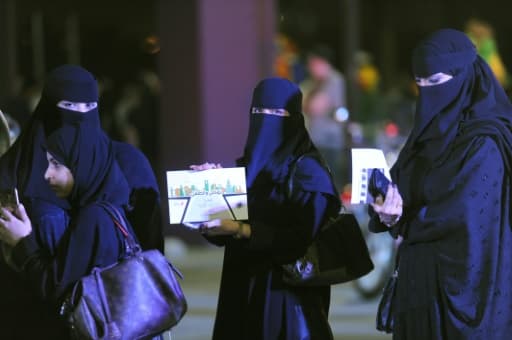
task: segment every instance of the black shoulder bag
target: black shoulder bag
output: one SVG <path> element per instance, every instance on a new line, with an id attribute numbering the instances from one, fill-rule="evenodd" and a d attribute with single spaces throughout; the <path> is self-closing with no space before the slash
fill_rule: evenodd
<path id="1" fill-rule="evenodd" d="M 301 286 L 322 286 L 342 283 L 356 279 L 370 272 L 374 267 L 364 238 L 360 227 L 353 214 L 345 212 L 344 208 L 337 216 L 330 219 L 326 224 L 321 227 L 316 236 L 304 255 L 293 262 L 282 266 L 283 272 L 283 280 L 290 285 Z M 298 158 L 296 162 L 291 166 L 290 175 L 288 181 L 288 194 L 290 198 L 293 191 L 293 177 L 296 171 L 297 163 L 310 154 L 305 154 Z M 322 165 L 324 160 L 318 160 Z"/>

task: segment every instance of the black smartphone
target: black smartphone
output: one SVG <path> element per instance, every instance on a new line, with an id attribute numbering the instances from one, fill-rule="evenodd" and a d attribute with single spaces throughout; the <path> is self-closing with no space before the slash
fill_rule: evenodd
<path id="1" fill-rule="evenodd" d="M 380 169 L 375 168 L 373 169 L 369 169 L 370 173 L 369 177 L 368 190 L 371 195 L 375 198 L 380 195 L 385 198 L 388 188 L 388 187 L 391 182 L 384 174 Z"/>
<path id="2" fill-rule="evenodd" d="M 16 188 L 5 190 L 0 190 L 0 206 L 7 209 L 12 212 L 16 210 L 20 202 L 19 201 L 18 193 Z"/>

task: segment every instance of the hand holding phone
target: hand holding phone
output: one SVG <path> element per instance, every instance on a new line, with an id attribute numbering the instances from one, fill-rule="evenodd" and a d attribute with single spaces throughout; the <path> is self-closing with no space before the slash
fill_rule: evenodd
<path id="1" fill-rule="evenodd" d="M 0 207 L 2 207 L 12 212 L 16 211 L 20 202 L 19 201 L 18 193 L 16 188 L 12 188 L 14 189 L 5 190 L 1 190 L 0 193 Z"/>
<path id="2" fill-rule="evenodd" d="M 375 198 L 380 195 L 381 195 L 384 200 L 389 186 L 391 182 L 384 174 L 380 169 L 373 168 L 375 169 L 370 169 L 370 173 L 368 186 L 368 190 L 371 195 Z"/>

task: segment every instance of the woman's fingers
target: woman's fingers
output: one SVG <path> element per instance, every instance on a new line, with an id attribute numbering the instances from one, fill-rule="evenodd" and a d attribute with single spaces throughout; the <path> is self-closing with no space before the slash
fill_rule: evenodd
<path id="1" fill-rule="evenodd" d="M 384 201 L 378 199 L 379 197 L 374 201 L 376 202 L 371 204 L 375 212 L 381 215 L 393 216 L 397 216 L 402 215 L 403 206 L 402 208 L 403 202 L 401 196 L 396 186 L 390 185 L 387 190 L 386 197 Z"/>
<path id="2" fill-rule="evenodd" d="M 212 169 L 222 168 L 221 164 L 220 163 L 214 164 L 216 163 L 209 163 L 208 162 L 198 165 L 190 165 L 189 168 L 196 171 L 202 171 Z"/>
<path id="3" fill-rule="evenodd" d="M 20 203 L 17 208 L 18 217 L 24 222 L 29 222 L 30 220 L 27 213 L 26 214 L 26 210 L 23 204 L 21 203 Z"/>
<path id="4" fill-rule="evenodd" d="M 14 215 L 7 209 L 2 207 L 1 210 L 1 216 L 4 221 L 9 221 L 13 219 Z"/>

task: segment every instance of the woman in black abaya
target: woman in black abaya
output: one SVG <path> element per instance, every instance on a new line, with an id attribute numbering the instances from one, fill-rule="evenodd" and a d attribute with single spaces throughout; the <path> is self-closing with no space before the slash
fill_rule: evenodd
<path id="1" fill-rule="evenodd" d="M 419 90 L 414 129 L 391 172 L 396 187 L 390 186 L 383 204 L 373 206 L 375 213 L 369 226 L 375 231 L 391 230 L 392 234 L 403 238 L 399 251 L 397 291 L 395 305 L 393 339 L 507 339 L 512 333 L 512 241 L 511 218 L 512 105 L 486 63 L 477 54 L 474 46 L 464 33 L 449 28 L 434 32 L 417 46 L 413 55 L 413 70 Z"/>
<path id="2" fill-rule="evenodd" d="M 254 89 L 250 114 L 249 132 L 243 155 L 238 164 L 246 167 L 249 219 L 243 223 L 231 220 L 215 220 L 205 223 L 203 230 L 208 239 L 215 244 L 225 246 L 224 261 L 213 339 L 317 339 L 325 340 L 333 337 L 328 321 L 330 286 L 308 287 L 293 287 L 283 282 L 281 265 L 293 261 L 304 254 L 320 226 L 331 217 L 336 216 L 340 208 L 340 201 L 328 170 L 318 161 L 321 157 L 309 138 L 301 111 L 302 94 L 296 85 L 285 79 L 270 78 L 262 81 Z M 291 196 L 287 192 L 291 164 L 297 164 Z M 297 163 L 297 159 L 304 154 L 308 155 Z"/>
<path id="3" fill-rule="evenodd" d="M 0 189 L 8 189 L 16 187 L 31 219 L 37 242 L 48 252 L 53 255 L 69 221 L 68 212 L 70 208 L 69 202 L 56 196 L 45 181 L 43 176 L 47 166 L 46 154 L 42 147 L 46 140 L 47 136 L 65 123 L 79 123 L 87 127 L 101 128 L 98 107 L 98 89 L 96 80 L 91 73 L 79 66 L 73 65 L 62 65 L 51 71 L 46 80 L 41 99 L 32 116 L 13 146 L 0 159 Z M 163 238 L 159 216 L 159 194 L 155 177 L 147 160 L 140 151 L 125 143 L 113 142 L 113 148 L 115 156 L 131 189 L 126 196 L 126 209 L 144 248 L 157 248 L 163 251 Z M 7 264 L 8 254 L 7 247 L 3 244 L 4 256 L 0 256 L 0 288 L 2 304 L 0 311 L 0 326 L 6 338 L 19 339 L 32 339 L 36 337 L 43 339 L 54 339 L 51 323 L 46 320 L 49 313 L 44 306 L 37 303 L 37 299 L 31 296 L 31 290 L 27 289 L 17 273 Z M 63 100 L 73 103 L 96 103 L 85 112 L 76 111 L 72 105 L 58 107 L 57 104 Z M 128 204 L 128 197 L 138 197 L 136 205 Z M 25 322 L 31 323 L 35 327 L 24 327 Z M 41 330 L 48 330 L 48 335 Z"/>
<path id="4" fill-rule="evenodd" d="M 70 221 L 53 253 L 48 252 L 40 243 L 32 229 L 31 222 L 22 203 L 14 214 L 3 208 L 0 220 L 0 240 L 12 247 L 12 261 L 20 271 L 20 275 L 30 282 L 30 288 L 35 291 L 50 308 L 54 333 L 60 328 L 59 339 L 67 339 L 65 325 L 59 326 L 59 307 L 65 295 L 76 281 L 87 274 L 95 267 L 105 267 L 118 261 L 125 254 L 124 235 L 115 225 L 111 217 L 102 205 L 106 201 L 124 217 L 123 206 L 127 203 L 129 187 L 114 157 L 112 142 L 100 129 L 83 123 L 66 124 L 52 133 L 46 141 L 47 168 L 43 176 L 58 198 L 65 200 L 70 206 L 69 214 Z"/>

